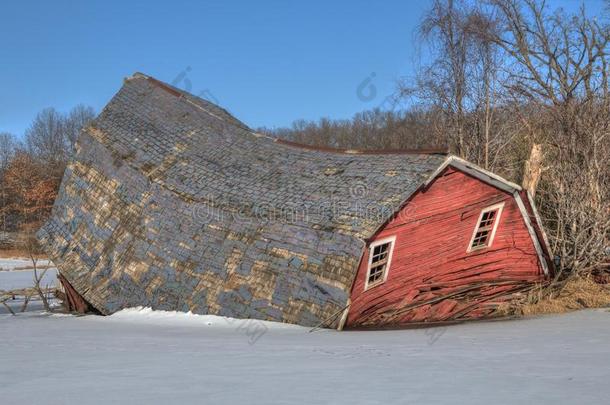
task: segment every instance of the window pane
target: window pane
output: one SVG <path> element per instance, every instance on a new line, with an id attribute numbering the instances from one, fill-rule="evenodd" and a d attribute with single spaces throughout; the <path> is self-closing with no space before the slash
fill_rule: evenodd
<path id="1" fill-rule="evenodd" d="M 384 273 L 385 268 L 385 264 L 383 264 L 383 265 L 371 268 L 370 274 L 368 280 L 369 283 L 373 283 L 381 279 Z"/>
<path id="2" fill-rule="evenodd" d="M 367 279 L 368 284 L 372 284 L 380 282 L 384 279 L 387 266 L 387 262 L 389 257 L 391 242 L 386 243 L 382 244 L 376 246 L 371 249 L 371 263 Z"/>
<path id="3" fill-rule="evenodd" d="M 372 259 L 372 264 L 383 260 L 387 257 L 388 253 L 386 252 L 384 252 L 380 254 L 375 256 L 375 254 Z"/>
<path id="4" fill-rule="evenodd" d="M 472 246 L 475 247 L 482 246 L 486 244 L 489 235 L 489 231 L 485 230 L 486 231 L 481 231 L 476 233 Z"/>
<path id="5" fill-rule="evenodd" d="M 481 216 L 481 220 L 477 226 L 475 234 L 470 249 L 477 248 L 488 246 L 489 240 L 497 218 L 499 212 L 499 208 L 489 211 L 483 212 Z"/>

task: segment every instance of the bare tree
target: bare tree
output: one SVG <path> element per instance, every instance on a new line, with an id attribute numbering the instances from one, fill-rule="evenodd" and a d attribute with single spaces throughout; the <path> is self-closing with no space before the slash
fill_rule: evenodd
<path id="1" fill-rule="evenodd" d="M 8 203 L 8 198 L 6 186 L 4 178 L 8 166 L 14 155 L 16 146 L 16 142 L 13 135 L 9 133 L 0 133 L 0 213 L 1 229 L 3 232 L 7 232 L 7 211 L 5 208 Z"/>
<path id="2" fill-rule="evenodd" d="M 79 104 L 72 109 L 64 120 L 65 124 L 65 134 L 70 150 L 70 156 L 74 153 L 75 144 L 79 135 L 81 130 L 89 124 L 95 117 L 95 112 L 92 107 L 81 104 Z"/>
<path id="3" fill-rule="evenodd" d="M 498 20 L 484 3 L 461 0 L 435 0 L 430 10 L 425 16 L 418 32 L 418 42 L 423 44 L 422 54 L 425 64 L 419 67 L 415 79 L 403 80 L 400 85 L 403 94 L 434 114 L 433 128 L 436 133 L 435 137 L 448 145 L 451 152 L 491 170 L 498 171 L 510 176 L 516 171 L 514 161 L 507 157 L 507 151 L 513 143 L 519 140 L 520 134 L 509 112 L 510 103 L 505 102 L 503 83 L 506 76 L 504 69 L 504 51 L 481 33 L 497 32 L 500 28 Z"/>
<path id="4" fill-rule="evenodd" d="M 52 108 L 47 108 L 38 113 L 30 127 L 26 130 L 25 134 L 26 144 L 29 152 L 33 155 L 41 159 L 49 165 L 60 165 L 68 159 L 69 153 L 69 143 L 66 136 L 65 123 L 65 119 L 59 112 Z"/>
<path id="5" fill-rule="evenodd" d="M 444 112 L 449 126 L 448 133 L 452 150 L 461 157 L 467 157 L 465 138 L 466 115 L 469 91 L 467 77 L 469 73 L 469 52 L 472 45 L 472 38 L 469 34 L 467 27 L 468 21 L 468 11 L 463 1 L 457 0 L 435 0 L 430 10 L 421 23 L 419 30 L 422 39 L 428 46 L 428 57 L 432 59 L 431 63 L 423 67 L 418 75 L 415 91 L 419 99 L 429 101 L 438 106 L 438 111 Z M 414 93 L 410 87 L 406 86 L 402 92 Z"/>
<path id="6" fill-rule="evenodd" d="M 0 171 L 5 169 L 12 158 L 17 145 L 15 138 L 11 133 L 5 132 L 0 132 Z"/>
<path id="7" fill-rule="evenodd" d="M 79 105 L 71 110 L 69 114 L 64 115 L 52 108 L 48 108 L 41 111 L 35 118 L 31 126 L 27 129 L 25 134 L 26 144 L 29 152 L 46 163 L 50 168 L 54 169 L 61 174 L 67 162 L 74 152 L 74 146 L 81 129 L 85 126 L 93 119 L 95 114 L 93 108 L 82 105 Z"/>
<path id="8" fill-rule="evenodd" d="M 22 245 L 31 260 L 33 272 L 33 287 L 42 302 L 45 311 L 50 312 L 52 311 L 49 302 L 46 289 L 41 284 L 49 268 L 39 269 L 38 266 L 39 256 L 41 252 L 37 241 L 35 237 L 35 229 L 30 228 L 26 229 L 22 237 Z M 22 312 L 23 312 L 27 306 L 27 302 L 26 300 Z"/>
<path id="9" fill-rule="evenodd" d="M 588 271 L 598 265 L 602 259 L 610 230 L 610 166 L 607 161 L 610 154 L 610 100 L 608 90 L 608 63 L 610 55 L 610 28 L 607 21 L 588 17 L 584 5 L 576 15 L 548 11 L 544 2 L 532 0 L 492 0 L 502 25 L 501 30 L 487 33 L 487 38 L 507 53 L 511 60 L 507 63 L 508 81 L 504 84 L 521 109 L 521 116 L 527 116 L 527 110 L 534 110 L 537 114 L 536 120 L 545 122 L 544 127 L 536 126 L 532 119 L 526 119 L 526 125 L 537 130 L 529 131 L 532 152 L 526 168 L 532 171 L 525 173 L 528 184 L 540 182 L 539 201 L 550 227 L 555 251 L 564 258 L 564 267 L 574 272 Z"/>

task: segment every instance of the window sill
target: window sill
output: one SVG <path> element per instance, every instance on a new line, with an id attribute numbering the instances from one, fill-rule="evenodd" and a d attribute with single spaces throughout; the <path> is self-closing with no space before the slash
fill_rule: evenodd
<path id="1" fill-rule="evenodd" d="M 366 285 L 365 283 L 365 287 L 364 290 L 365 292 L 373 288 L 383 284 L 385 283 L 385 280 L 381 280 L 383 281 L 378 281 L 374 283 Z"/>
<path id="2" fill-rule="evenodd" d="M 483 251 L 488 249 L 492 247 L 487 245 L 486 246 L 482 246 L 474 248 L 471 248 L 467 250 L 467 253 L 473 253 Z"/>

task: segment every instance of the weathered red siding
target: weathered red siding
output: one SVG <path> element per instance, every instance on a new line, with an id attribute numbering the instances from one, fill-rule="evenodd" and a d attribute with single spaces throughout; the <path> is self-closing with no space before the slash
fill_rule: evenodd
<path id="1" fill-rule="evenodd" d="M 517 204 L 512 195 L 452 168 L 448 168 L 425 190 L 415 194 L 410 201 L 370 242 L 396 235 L 392 260 L 386 282 L 364 291 L 369 249 L 364 252 L 352 290 L 351 301 L 346 327 L 401 324 L 411 322 L 456 320 L 482 317 L 489 314 L 512 293 L 517 292 L 543 278 L 543 272 L 532 240 Z M 501 202 L 505 203 L 492 247 L 467 253 L 472 235 L 482 209 Z"/>

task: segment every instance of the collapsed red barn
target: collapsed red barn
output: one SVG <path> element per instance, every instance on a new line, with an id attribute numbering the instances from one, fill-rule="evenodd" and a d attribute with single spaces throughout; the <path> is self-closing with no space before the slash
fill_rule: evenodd
<path id="1" fill-rule="evenodd" d="M 363 256 L 351 293 L 351 302 L 346 326 L 401 324 L 410 322 L 435 321 L 482 317 L 492 314 L 500 301 L 540 281 L 549 274 L 551 266 L 548 247 L 535 207 L 528 194 L 516 185 L 454 157 L 448 159 L 383 227 L 368 242 L 368 247 Z"/>
<path id="2" fill-rule="evenodd" d="M 75 159 L 68 165 L 52 216 L 37 236 L 58 268 L 73 310 L 93 309 L 105 315 L 132 306 L 285 322 L 311 326 L 342 328 L 394 326 L 418 322 L 455 321 L 494 316 L 499 306 L 546 278 L 552 270 L 548 246 L 534 205 L 527 193 L 518 186 L 461 159 L 436 151 L 359 151 L 314 148 L 260 135 L 218 106 L 142 74 L 131 76 L 94 122 L 80 134 Z"/>

